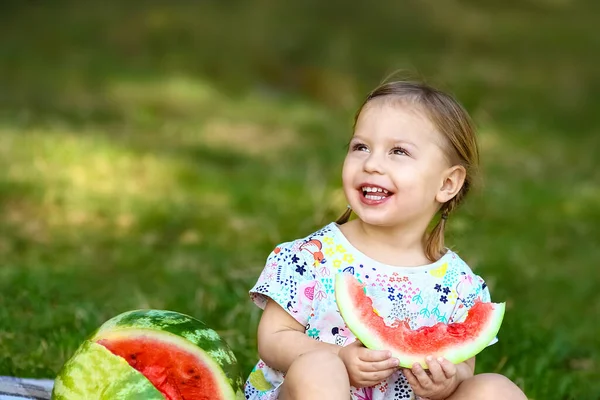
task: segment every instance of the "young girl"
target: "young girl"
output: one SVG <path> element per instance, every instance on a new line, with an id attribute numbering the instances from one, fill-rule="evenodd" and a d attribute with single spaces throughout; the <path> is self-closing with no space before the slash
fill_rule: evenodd
<path id="1" fill-rule="evenodd" d="M 508 378 L 494 374 L 474 375 L 475 357 L 456 365 L 442 358 L 427 357 L 428 371 L 416 364 L 410 369 L 402 369 L 388 351 L 369 350 L 362 345 L 347 328 L 336 305 L 333 284 L 336 273 L 352 273 L 367 285 L 367 294 L 372 298 L 376 311 L 390 323 L 396 320 L 406 320 L 413 329 L 441 322 L 449 323 L 461 320 L 476 300 L 491 301 L 487 286 L 456 253 L 444 247 L 444 227 L 449 217 L 470 189 L 478 159 L 477 145 L 472 124 L 465 110 L 450 96 L 423 84 L 410 82 L 385 83 L 370 93 L 356 115 L 353 135 L 343 167 L 342 180 L 349 208 L 341 218 L 306 237 L 278 245 L 269 256 L 260 278 L 250 293 L 254 302 L 264 310 L 258 329 L 258 351 L 261 358 L 249 376 L 245 389 L 246 399 L 413 399 L 417 397 L 432 399 L 527 399 Z M 431 232 L 426 229 L 438 213 L 440 218 Z M 348 221 L 353 211 L 357 218 Z"/>

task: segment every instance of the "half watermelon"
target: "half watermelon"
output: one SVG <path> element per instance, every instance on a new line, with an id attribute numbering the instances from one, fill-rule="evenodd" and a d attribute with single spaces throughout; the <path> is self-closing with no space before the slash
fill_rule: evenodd
<path id="1" fill-rule="evenodd" d="M 398 322 L 393 326 L 387 325 L 382 317 L 374 312 L 372 300 L 367 296 L 365 286 L 351 274 L 341 273 L 336 275 L 335 292 L 337 305 L 346 324 L 353 333 L 367 348 L 381 350 L 390 350 L 393 356 L 399 360 L 400 366 L 409 368 L 417 362 L 426 369 L 425 357 L 431 355 L 435 357 L 441 356 L 456 364 L 475 356 L 493 341 L 499 331 L 505 311 L 505 303 L 488 303 L 478 302 L 470 309 L 464 321 L 450 324 L 438 323 L 432 326 L 411 330 L 406 322 Z"/>
<path id="2" fill-rule="evenodd" d="M 229 400 L 243 398 L 241 390 L 243 382 L 237 368 L 236 358 L 227 345 L 216 332 L 194 318 L 176 312 L 159 310 L 137 310 L 124 313 L 111 319 L 104 324 L 85 342 L 65 365 L 56 378 L 52 398 L 69 400 L 82 399 L 166 399 L 170 400 L 209 399 Z"/>

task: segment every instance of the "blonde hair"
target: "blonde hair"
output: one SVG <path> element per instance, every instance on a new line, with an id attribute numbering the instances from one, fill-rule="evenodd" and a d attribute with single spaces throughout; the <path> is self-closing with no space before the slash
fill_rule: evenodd
<path id="1" fill-rule="evenodd" d="M 455 98 L 450 95 L 421 82 L 407 81 L 395 81 L 382 84 L 369 93 L 355 115 L 354 125 L 365 106 L 375 98 L 388 97 L 394 100 L 398 100 L 417 107 L 424 112 L 430 121 L 447 140 L 448 145 L 444 150 L 446 155 L 453 164 L 463 166 L 467 172 L 463 185 L 455 197 L 440 206 L 440 219 L 430 233 L 424 238 L 426 255 L 431 261 L 436 261 L 445 253 L 444 236 L 446 221 L 450 213 L 454 211 L 472 187 L 479 162 L 479 152 L 475 134 L 474 124 L 466 111 Z M 346 223 L 350 218 L 352 211 L 349 207 L 337 220 L 338 224 Z"/>

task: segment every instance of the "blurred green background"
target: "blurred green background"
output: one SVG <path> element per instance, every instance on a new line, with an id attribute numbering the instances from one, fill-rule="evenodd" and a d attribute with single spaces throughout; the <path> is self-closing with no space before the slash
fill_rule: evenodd
<path id="1" fill-rule="evenodd" d="M 236 352 L 246 374 L 256 360 L 256 326 L 261 313 L 246 296 L 275 244 L 305 235 L 334 219 L 346 206 L 340 188 L 340 172 L 354 112 L 365 94 L 391 73 L 400 69 L 454 93 L 471 112 L 479 128 L 482 152 L 483 183 L 451 221 L 448 242 L 489 282 L 494 300 L 509 302 L 499 343 L 479 355 L 477 370 L 503 373 L 520 385 L 531 399 L 600 399 L 599 273 L 600 249 L 600 133 L 599 2 L 566 0 L 470 1 L 413 0 L 382 2 L 318 1 L 128 1 L 80 2 L 3 1 L 0 12 L 0 375 L 53 377 L 82 340 L 106 319 L 131 308 L 165 308 L 194 315 L 219 331 Z"/>

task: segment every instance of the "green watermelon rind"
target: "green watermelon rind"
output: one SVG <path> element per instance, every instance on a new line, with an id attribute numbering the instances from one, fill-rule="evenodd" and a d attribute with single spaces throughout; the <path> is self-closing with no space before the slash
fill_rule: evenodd
<path id="1" fill-rule="evenodd" d="M 51 396 L 52 400 L 88 400 L 92 394 L 96 400 L 116 400 L 120 399 L 135 400 L 164 400 L 165 398 L 144 375 L 133 368 L 122 358 L 113 354 L 102 345 L 86 340 L 69 360 L 65 363 L 54 382 L 54 386 Z M 120 379 L 115 379 L 116 375 Z"/>
<path id="2" fill-rule="evenodd" d="M 478 354 L 494 340 L 501 326 L 505 311 L 505 303 L 494 303 L 493 315 L 488 319 L 487 324 L 473 341 L 465 341 L 463 345 L 441 349 L 440 354 L 409 354 L 386 344 L 385 338 L 379 336 L 362 323 L 359 315 L 355 312 L 354 301 L 351 297 L 348 288 L 352 282 L 345 279 L 357 280 L 352 274 L 338 273 L 335 279 L 335 297 L 338 308 L 346 324 L 352 333 L 369 349 L 388 350 L 392 352 L 392 356 L 399 360 L 400 367 L 411 368 L 416 362 L 424 368 L 428 368 L 424 358 L 429 355 L 442 356 L 454 364 L 462 362 Z"/>
<path id="3" fill-rule="evenodd" d="M 150 329 L 169 333 L 180 337 L 203 350 L 214 359 L 226 376 L 232 389 L 238 396 L 242 392 L 243 382 L 235 356 L 226 342 L 213 330 L 200 321 L 188 315 L 168 310 L 141 309 L 124 312 L 108 320 L 92 335 L 91 340 L 95 341 L 110 331 L 134 329 Z"/>

